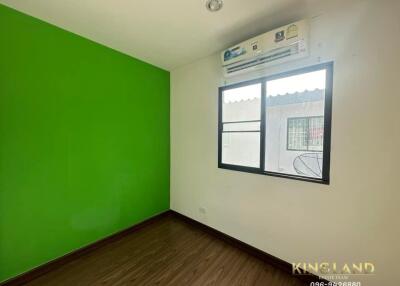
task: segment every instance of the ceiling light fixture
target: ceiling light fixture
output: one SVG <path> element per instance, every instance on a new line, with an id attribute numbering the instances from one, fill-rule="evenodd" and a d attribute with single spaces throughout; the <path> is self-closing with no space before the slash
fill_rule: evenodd
<path id="1" fill-rule="evenodd" d="M 207 9 L 212 12 L 214 12 L 218 11 L 222 8 L 223 4 L 223 1 L 221 0 L 207 0 L 206 5 Z"/>

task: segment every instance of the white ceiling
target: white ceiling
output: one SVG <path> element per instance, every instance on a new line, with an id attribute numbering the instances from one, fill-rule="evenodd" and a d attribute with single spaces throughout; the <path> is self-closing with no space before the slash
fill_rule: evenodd
<path id="1" fill-rule="evenodd" d="M 248 38 L 298 19 L 312 16 L 320 12 L 333 2 L 338 2 L 343 0 L 224 0 L 224 6 L 221 11 L 212 13 L 205 9 L 205 0 L 75 0 L 0 0 L 1 3 L 107 46 L 168 70 L 181 66 L 221 50 Z"/>

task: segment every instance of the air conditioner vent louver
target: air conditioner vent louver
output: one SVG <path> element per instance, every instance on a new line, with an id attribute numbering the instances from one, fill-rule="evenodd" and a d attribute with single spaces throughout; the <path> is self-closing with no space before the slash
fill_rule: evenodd
<path id="1" fill-rule="evenodd" d="M 239 71 L 245 69 L 257 66 L 263 64 L 272 62 L 276 60 L 280 59 L 296 54 L 298 54 L 299 49 L 298 48 L 298 44 L 297 44 L 292 47 L 284 48 L 278 50 L 271 54 L 263 56 L 260 57 L 250 61 L 235 65 L 226 67 L 227 73 L 231 74 L 231 73 Z"/>
<path id="2" fill-rule="evenodd" d="M 222 57 L 224 73 L 227 76 L 235 75 L 241 73 L 267 67 L 273 64 L 277 64 L 304 57 L 308 55 L 307 39 L 308 31 L 306 21 L 303 20 L 261 35 L 233 47 L 222 52 L 221 58 Z"/>

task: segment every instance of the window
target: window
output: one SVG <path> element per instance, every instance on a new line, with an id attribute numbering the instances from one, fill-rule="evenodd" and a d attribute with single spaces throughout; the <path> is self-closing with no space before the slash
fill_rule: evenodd
<path id="1" fill-rule="evenodd" d="M 322 115 L 317 117 L 290 118 L 287 119 L 287 150 L 296 151 L 323 151 L 323 140 L 324 118 Z"/>
<path id="2" fill-rule="evenodd" d="M 326 63 L 289 72 L 220 88 L 219 102 L 218 143 L 218 166 L 221 168 L 276 176 L 329 184 L 329 178 L 332 87 L 333 63 Z"/>
<path id="3" fill-rule="evenodd" d="M 223 112 L 222 117 L 223 124 L 222 137 L 223 146 L 222 161 L 228 164 L 250 167 L 258 167 L 260 164 L 260 134 L 261 112 L 261 83 L 227 90 L 222 95 Z"/>

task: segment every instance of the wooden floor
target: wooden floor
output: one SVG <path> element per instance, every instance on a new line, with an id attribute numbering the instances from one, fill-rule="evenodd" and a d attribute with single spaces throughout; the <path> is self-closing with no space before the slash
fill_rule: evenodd
<path id="1" fill-rule="evenodd" d="M 58 286 L 67 285 L 110 285 L 114 286 L 129 285 L 257 285 L 277 286 L 282 285 L 305 285 L 294 277 L 234 247 L 213 235 L 175 216 L 167 216 L 128 235 L 119 240 L 106 245 L 71 262 L 26 284 L 32 286 L 54 285 Z"/>

